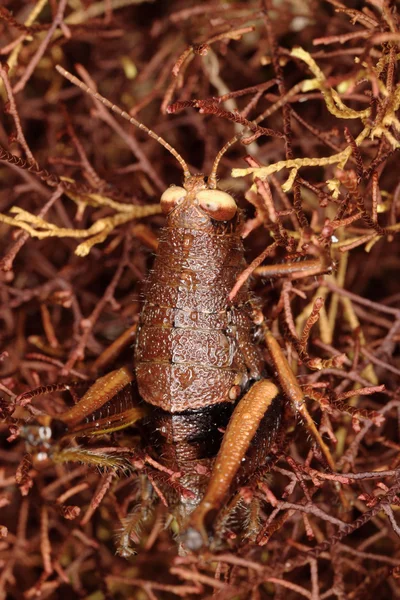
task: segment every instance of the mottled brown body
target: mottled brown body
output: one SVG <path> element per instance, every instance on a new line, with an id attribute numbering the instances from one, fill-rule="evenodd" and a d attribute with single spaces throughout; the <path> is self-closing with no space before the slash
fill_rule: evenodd
<path id="1" fill-rule="evenodd" d="M 154 406 L 147 421 L 151 444 L 165 464 L 185 474 L 180 483 L 192 491 L 195 497 L 187 502 L 194 508 L 200 501 L 207 481 L 207 476 L 220 445 L 223 430 L 228 422 L 236 401 L 252 382 L 262 376 L 263 362 L 260 350 L 253 341 L 251 312 L 248 288 L 244 285 L 232 303 L 228 303 L 228 296 L 238 276 L 245 266 L 244 250 L 240 236 L 241 221 L 239 212 L 229 221 L 217 221 L 204 212 L 196 199 L 199 191 L 207 189 L 202 176 L 190 180 L 184 200 L 167 215 L 166 225 L 161 232 L 158 251 L 148 283 L 138 331 L 135 353 L 135 370 L 141 397 L 145 402 Z"/>
<path id="2" fill-rule="evenodd" d="M 231 222 L 214 221 L 195 204 L 196 191 L 206 188 L 202 178 L 198 178 L 198 184 L 168 216 L 166 225 L 161 232 L 158 251 L 148 282 L 137 338 L 135 357 L 135 369 L 141 397 L 147 402 L 171 413 L 177 413 L 235 400 L 239 394 L 229 391 L 238 384 L 243 390 L 249 379 L 260 378 L 262 367 L 261 357 L 251 338 L 252 323 L 248 303 L 248 290 L 244 285 L 232 304 L 228 304 L 228 294 L 245 265 L 244 252 L 240 236 L 240 218 L 238 214 Z"/>
<path id="3" fill-rule="evenodd" d="M 279 385 L 263 377 L 262 355 L 253 340 L 249 289 L 238 278 L 245 266 L 244 252 L 240 237 L 241 222 L 235 201 L 229 194 L 217 189 L 217 169 L 223 155 L 242 135 L 237 135 L 227 142 L 216 156 L 208 181 L 202 176 L 192 176 L 186 162 L 169 143 L 58 65 L 57 70 L 66 78 L 161 144 L 176 158 L 183 170 L 184 187 L 172 186 L 161 195 L 161 207 L 166 216 L 166 226 L 162 231 L 154 268 L 149 278 L 145 302 L 137 332 L 135 351 L 135 372 L 142 401 L 130 403 L 133 376 L 129 368 L 124 367 L 100 377 L 77 404 L 55 418 L 61 423 L 63 431 L 60 443 L 52 444 L 52 430 L 48 414 L 32 427 L 27 427 L 25 433 L 30 450 L 40 460 L 51 458 L 58 462 L 76 461 L 115 470 L 132 470 L 131 462 L 119 454 L 111 455 L 82 447 L 64 445 L 73 436 L 93 437 L 111 433 L 142 421 L 146 437 L 144 443 L 159 462 L 181 473 L 180 484 L 192 493 L 186 494 L 170 480 L 165 491 L 172 511 L 182 526 L 180 539 L 188 549 L 196 550 L 209 543 L 210 514 L 220 510 L 232 498 L 231 492 L 244 482 L 264 462 L 280 423 L 281 415 L 280 388 L 302 416 L 333 471 L 334 465 L 331 455 L 305 406 L 304 395 L 280 347 L 259 313 L 257 321 L 269 352 Z M 131 533 L 139 522 L 147 517 L 149 497 L 147 492 L 142 494 L 140 515 L 134 510 L 125 524 L 119 553 L 129 557 Z M 95 361 L 94 370 L 102 368 L 135 331 L 135 325 Z M 19 402 L 28 402 L 33 396 L 54 391 L 53 385 L 38 388 L 19 398 Z M 324 269 L 324 260 L 317 264 L 315 260 L 302 270 L 312 274 Z M 85 248 L 106 239 L 98 234 L 87 240 Z M 124 221 L 107 221 L 111 228 Z M 256 511 L 251 508 L 254 533 Z M 258 500 L 255 495 L 251 502 L 256 507 Z"/>

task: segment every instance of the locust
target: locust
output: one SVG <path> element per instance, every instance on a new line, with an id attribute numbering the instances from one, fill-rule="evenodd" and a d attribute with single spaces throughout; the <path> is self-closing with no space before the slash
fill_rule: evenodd
<path id="1" fill-rule="evenodd" d="M 215 520 L 222 507 L 228 503 L 240 485 L 244 485 L 256 470 L 264 466 L 280 427 L 284 402 L 288 400 L 305 422 L 329 462 L 330 454 L 305 406 L 304 395 L 279 344 L 268 328 L 246 281 L 232 300 L 230 293 L 246 264 L 242 237 L 243 217 L 233 196 L 217 187 L 217 169 L 222 156 L 240 136 L 235 136 L 218 153 L 209 176 L 191 174 L 185 161 L 169 143 L 93 90 L 59 65 L 58 70 L 63 76 L 158 141 L 177 159 L 183 170 L 183 184 L 170 186 L 161 196 L 160 202 L 165 218 L 153 267 L 147 282 L 145 299 L 138 324 L 131 365 L 99 377 L 77 404 L 55 417 L 48 417 L 26 431 L 29 448 L 39 458 L 51 457 L 58 462 L 74 460 L 101 466 L 118 466 L 118 461 L 80 447 L 66 447 L 66 441 L 72 438 L 89 438 L 114 432 L 139 423 L 144 447 L 149 448 L 153 458 L 170 471 L 180 472 L 180 485 L 189 492 L 184 495 L 166 486 L 164 491 L 170 511 L 177 524 L 179 541 L 192 552 L 210 544 L 215 534 Z M 268 349 L 271 365 L 266 365 L 261 346 L 255 340 L 255 330 L 260 332 Z M 53 428 L 55 421 L 62 426 L 61 443 L 53 443 Z M 131 389 L 134 382 L 137 386 L 140 398 L 136 398 Z M 146 491 L 148 504 L 156 495 Z M 126 542 L 123 555 L 130 554 Z"/>

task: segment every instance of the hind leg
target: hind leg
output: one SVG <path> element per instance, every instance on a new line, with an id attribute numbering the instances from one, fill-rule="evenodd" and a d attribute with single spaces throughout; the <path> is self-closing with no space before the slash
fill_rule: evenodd
<path id="1" fill-rule="evenodd" d="M 208 537 L 206 529 L 206 518 L 209 513 L 220 509 L 234 480 L 249 447 L 264 417 L 269 415 L 271 425 L 269 433 L 269 439 L 265 444 L 270 445 L 277 431 L 279 423 L 280 408 L 279 391 L 276 385 L 268 380 L 260 380 L 255 383 L 240 401 L 234 411 L 228 425 L 218 454 L 215 461 L 206 492 L 200 504 L 194 511 L 190 517 L 186 537 L 186 545 L 193 550 L 200 548 L 203 544 L 208 542 Z"/>

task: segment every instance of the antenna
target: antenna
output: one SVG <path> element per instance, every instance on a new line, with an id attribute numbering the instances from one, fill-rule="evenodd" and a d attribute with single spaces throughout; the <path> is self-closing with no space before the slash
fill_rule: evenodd
<path id="1" fill-rule="evenodd" d="M 218 153 L 214 161 L 210 176 L 209 175 L 208 182 L 210 189 L 216 189 L 217 185 L 217 170 L 221 159 L 226 152 L 231 146 L 242 138 L 244 134 L 242 133 L 237 134 L 226 143 Z"/>
<path id="2" fill-rule="evenodd" d="M 100 94 L 89 87 L 79 79 L 59 65 L 55 65 L 58 72 L 72 83 L 99 101 L 112 111 L 140 129 L 144 131 L 169 151 L 176 159 L 180 164 L 183 170 L 184 178 L 187 179 L 192 177 L 186 162 L 178 152 L 165 140 L 143 124 L 132 117 L 125 111 L 105 98 Z"/>

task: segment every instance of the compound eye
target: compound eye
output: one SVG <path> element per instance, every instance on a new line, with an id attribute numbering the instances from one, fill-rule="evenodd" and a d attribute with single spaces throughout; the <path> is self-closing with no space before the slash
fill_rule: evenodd
<path id="1" fill-rule="evenodd" d="M 181 203 L 187 194 L 187 191 L 183 187 L 177 186 L 170 186 L 162 195 L 160 201 L 162 211 L 167 214 L 174 208 Z"/>
<path id="2" fill-rule="evenodd" d="M 50 427 L 46 426 L 40 426 L 38 430 L 39 436 L 42 441 L 46 441 L 51 439 L 52 435 L 52 431 Z"/>
<path id="3" fill-rule="evenodd" d="M 234 198 L 227 193 L 219 190 L 202 190 L 197 193 L 196 198 L 198 200 L 200 208 L 212 218 L 218 221 L 227 221 L 232 219 L 235 215 L 237 211 L 237 206 Z"/>

